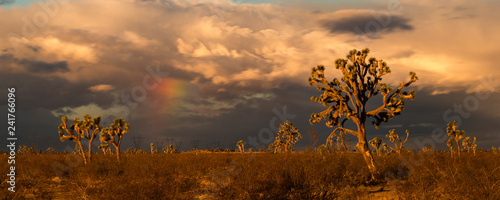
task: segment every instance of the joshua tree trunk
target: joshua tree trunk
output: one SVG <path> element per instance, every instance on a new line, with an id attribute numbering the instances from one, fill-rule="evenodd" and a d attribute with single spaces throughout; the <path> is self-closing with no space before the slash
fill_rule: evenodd
<path id="1" fill-rule="evenodd" d="M 120 154 L 119 156 L 120 152 L 120 148 L 122 136 L 121 134 L 118 138 L 118 142 L 117 143 L 113 141 L 113 145 L 115 146 L 117 158 L 118 162 L 120 162 Z"/>
<path id="2" fill-rule="evenodd" d="M 81 141 L 78 140 L 77 142 L 79 146 L 80 150 L 80 154 L 81 154 L 84 160 L 84 164 L 87 164 L 87 160 L 85 154 L 85 153 L 82 146 Z"/>
<path id="3" fill-rule="evenodd" d="M 92 145 L 93 139 L 89 139 L 88 155 L 88 157 L 89 162 L 91 162 L 92 156 Z"/>
<path id="4" fill-rule="evenodd" d="M 113 144 L 116 150 L 117 160 L 120 161 L 120 155 L 119 157 L 120 150 L 120 146 L 115 144 Z"/>
<path id="5" fill-rule="evenodd" d="M 375 163 L 374 159 L 368 145 L 368 143 L 366 139 L 366 130 L 363 122 L 362 124 L 358 124 L 358 131 L 357 133 L 358 143 L 356 146 L 362 155 L 368 167 L 372 177 L 372 180 L 374 180 L 376 175 L 378 174 Z"/>

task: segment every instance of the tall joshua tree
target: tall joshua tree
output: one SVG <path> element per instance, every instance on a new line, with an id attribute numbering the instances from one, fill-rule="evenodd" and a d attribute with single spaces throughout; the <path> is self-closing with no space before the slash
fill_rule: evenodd
<path id="1" fill-rule="evenodd" d="M 409 86 L 418 79 L 414 72 L 409 72 L 410 78 L 407 82 L 401 82 L 395 90 L 386 84 L 381 82 L 383 76 L 391 72 L 386 63 L 381 60 L 371 58 L 366 61 L 369 51 L 368 47 L 362 51 L 350 50 L 347 59 L 338 59 L 335 61 L 336 69 L 340 70 L 343 75 L 341 79 L 334 78 L 332 81 L 328 81 L 325 76 L 325 67 L 321 65 L 313 68 L 309 82 L 310 86 L 314 85 L 319 90 L 323 92 L 319 97 L 313 96 L 310 100 L 322 103 L 327 109 L 319 113 L 312 113 L 310 120 L 310 124 L 315 124 L 326 118 L 327 127 L 336 127 L 331 134 L 341 133 L 347 133 L 356 136 L 358 140 L 356 147 L 361 152 L 374 179 L 377 172 L 376 165 L 367 143 L 365 123 L 370 118 L 374 118 L 373 125 L 378 128 L 381 122 L 386 122 L 393 117 L 400 114 L 404 108 L 405 99 L 414 99 L 415 91 L 406 92 L 402 90 Z M 381 101 L 380 106 L 372 110 L 368 110 L 367 104 L 371 98 L 382 93 L 382 98 L 376 98 Z M 345 123 L 350 120 L 356 125 L 357 130 L 347 129 Z"/>
<path id="2" fill-rule="evenodd" d="M 100 116 L 96 117 L 92 119 L 90 115 L 86 114 L 85 115 L 81 125 L 84 132 L 83 134 L 83 138 L 87 139 L 89 141 L 88 154 L 88 158 L 89 162 L 91 161 L 92 157 L 92 144 L 98 133 L 102 130 L 103 126 L 100 124 L 101 118 Z"/>
<path id="3" fill-rule="evenodd" d="M 101 143 L 110 143 L 115 147 L 117 156 L 117 160 L 120 161 L 120 155 L 119 157 L 120 151 L 120 146 L 122 139 L 123 135 L 128 132 L 130 128 L 130 124 L 126 123 L 124 119 L 120 118 L 121 119 L 114 119 L 112 124 L 108 127 L 102 130 L 100 137 Z"/>
<path id="4" fill-rule="evenodd" d="M 68 120 L 66 116 L 63 116 L 61 119 L 62 123 L 58 126 L 58 131 L 60 138 L 61 141 L 63 142 L 67 140 L 71 141 L 76 142 L 79 148 L 79 152 L 82 156 L 85 164 L 87 164 L 87 160 L 81 142 L 81 138 L 84 137 L 84 131 L 82 127 L 82 121 L 79 120 L 79 118 L 75 118 L 73 122 L 73 124 L 69 125 Z"/>
<path id="5" fill-rule="evenodd" d="M 62 117 L 62 122 L 59 126 L 59 133 L 61 141 L 66 141 L 64 140 L 69 139 L 76 142 L 79 147 L 80 152 L 84 158 L 84 163 L 87 163 L 87 159 L 85 157 L 85 153 L 83 147 L 81 143 L 81 138 L 87 139 L 89 141 L 88 154 L 88 160 L 90 163 L 92 156 L 92 145 L 93 141 L 97 135 L 98 132 L 102 129 L 102 125 L 100 124 L 101 118 L 100 116 L 93 118 L 89 115 L 85 113 L 83 121 L 80 121 L 79 118 L 75 118 L 72 125 L 68 126 L 67 121 L 67 117 L 65 116 Z M 67 135 L 64 134 L 66 131 Z"/>

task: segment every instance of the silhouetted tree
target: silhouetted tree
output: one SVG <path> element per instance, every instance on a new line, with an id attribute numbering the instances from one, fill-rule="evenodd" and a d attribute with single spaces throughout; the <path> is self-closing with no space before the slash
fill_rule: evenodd
<path id="1" fill-rule="evenodd" d="M 414 99 L 415 91 L 409 93 L 401 90 L 409 86 L 418 79 L 414 72 L 410 72 L 410 79 L 406 82 L 402 82 L 396 90 L 384 83 L 381 83 L 383 76 L 391 72 L 386 63 L 381 60 L 371 58 L 366 61 L 369 49 L 364 49 L 361 51 L 351 50 L 347 56 L 347 59 L 338 59 L 335 61 L 336 69 L 340 70 L 343 76 L 340 80 L 335 77 L 332 81 L 328 81 L 325 76 L 325 67 L 320 65 L 312 69 L 311 77 L 308 79 L 311 86 L 315 85 L 317 89 L 324 93 L 318 97 L 314 96 L 310 99 L 323 104 L 327 109 L 319 113 L 312 113 L 310 123 L 315 124 L 326 118 L 327 127 L 336 127 L 332 133 L 342 132 L 354 135 L 358 138 L 358 143 L 356 146 L 363 156 L 373 177 L 378 173 L 376 167 L 375 162 L 370 151 L 366 137 L 366 133 L 365 122 L 370 118 L 374 118 L 373 125 L 378 128 L 381 122 L 386 122 L 394 116 L 399 115 L 404 108 L 405 99 Z M 366 105 L 370 99 L 378 94 L 382 94 L 380 106 L 372 110 L 368 110 Z M 346 128 L 345 123 L 349 120 L 356 124 L 357 130 L 353 130 Z"/>

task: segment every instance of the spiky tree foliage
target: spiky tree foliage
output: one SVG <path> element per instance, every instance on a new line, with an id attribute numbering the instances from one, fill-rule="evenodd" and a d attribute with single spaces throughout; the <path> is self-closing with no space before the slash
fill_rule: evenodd
<path id="1" fill-rule="evenodd" d="M 88 154 L 88 160 L 90 161 L 92 158 L 92 147 L 93 141 L 97 135 L 102 129 L 102 125 L 100 124 L 101 120 L 100 116 L 93 118 L 89 115 L 85 113 L 83 120 L 81 121 L 77 117 L 73 122 L 73 124 L 68 127 L 67 121 L 67 117 L 65 116 L 62 117 L 62 122 L 59 126 L 59 133 L 61 141 L 65 141 L 67 139 L 77 142 L 79 149 L 80 153 L 85 157 L 83 146 L 81 144 L 81 138 L 87 139 L 89 141 Z M 87 163 L 87 159 L 84 158 L 84 163 Z"/>
<path id="2" fill-rule="evenodd" d="M 464 149 L 467 149 L 467 152 L 471 152 L 469 151 L 472 150 L 474 155 L 475 155 L 476 150 L 477 146 L 476 142 L 477 140 L 476 136 L 475 138 L 474 136 L 472 140 L 470 137 L 465 137 L 462 141 L 462 147 L 463 145 Z"/>
<path id="3" fill-rule="evenodd" d="M 100 116 L 93 118 L 91 118 L 91 116 L 85 113 L 84 118 L 84 119 L 81 124 L 82 128 L 84 132 L 83 134 L 83 138 L 87 139 L 89 141 L 88 154 L 88 158 L 89 162 L 91 161 L 92 157 L 92 147 L 93 141 L 101 130 L 102 130 L 103 126 L 103 125 L 100 124 L 101 120 Z"/>
<path id="4" fill-rule="evenodd" d="M 370 118 L 374 119 L 373 123 L 377 128 L 381 122 L 386 122 L 394 116 L 398 115 L 403 111 L 404 107 L 405 99 L 414 99 L 415 91 L 407 92 L 403 90 L 418 79 L 414 72 L 410 72 L 410 79 L 406 82 L 402 82 L 395 90 L 386 84 L 381 82 L 383 76 L 391 72 L 386 63 L 381 60 L 371 58 L 366 61 L 369 52 L 368 48 L 361 51 L 351 50 L 347 56 L 347 59 L 338 59 L 335 61 L 336 69 L 340 70 L 343 76 L 340 80 L 335 77 L 332 81 L 328 81 L 325 76 L 325 67 L 320 65 L 312 69 L 311 77 L 308 79 L 311 86 L 315 85 L 317 89 L 323 92 L 319 97 L 312 96 L 310 100 L 323 104 L 327 109 L 319 113 L 312 113 L 310 123 L 315 124 L 326 118 L 327 127 L 336 127 L 331 134 L 335 134 L 338 130 L 358 137 L 358 143 L 356 146 L 362 154 L 373 177 L 377 172 L 374 160 L 370 151 L 366 137 L 366 132 L 365 123 Z M 366 106 L 369 100 L 373 97 L 382 93 L 380 106 L 372 110 L 368 110 Z M 345 123 L 350 120 L 356 124 L 357 130 L 353 130 L 346 128 Z"/>
<path id="5" fill-rule="evenodd" d="M 237 145 L 236 145 L 241 153 L 244 153 L 245 149 L 244 148 L 244 144 L 243 140 L 241 140 L 237 142 Z"/>
<path id="6" fill-rule="evenodd" d="M 387 154 L 389 154 L 391 149 L 390 148 L 386 143 L 383 143 L 382 146 L 385 151 L 387 151 Z"/>
<path id="7" fill-rule="evenodd" d="M 448 136 L 451 136 L 455 141 L 457 145 L 457 152 L 460 157 L 460 140 L 464 138 L 465 136 L 465 131 L 463 130 L 461 131 L 456 129 L 457 127 L 456 121 L 454 121 L 452 122 L 447 124 L 447 132 Z"/>
<path id="8" fill-rule="evenodd" d="M 169 145 L 166 147 L 164 147 L 163 152 L 166 154 L 171 154 L 176 153 L 178 152 L 176 148 L 175 149 L 171 143 L 170 145 Z"/>
<path id="9" fill-rule="evenodd" d="M 100 137 L 101 143 L 111 143 L 115 148 L 118 162 L 119 160 L 120 162 L 120 147 L 123 135 L 128 132 L 130 128 L 130 124 L 126 123 L 124 119 L 120 118 L 121 119 L 114 119 L 112 124 L 108 127 L 102 130 Z"/>
<path id="10" fill-rule="evenodd" d="M 424 148 L 421 149 L 422 152 L 427 153 L 425 152 L 430 152 L 434 151 L 434 149 L 432 145 L 430 144 L 426 144 Z"/>
<path id="11" fill-rule="evenodd" d="M 97 147 L 102 150 L 104 155 L 105 155 L 108 150 L 109 146 L 108 144 L 101 144 Z"/>
<path id="12" fill-rule="evenodd" d="M 295 144 L 302 137 L 299 131 L 296 127 L 294 127 L 292 123 L 287 120 L 287 121 L 281 124 L 278 132 L 274 142 L 270 145 L 270 149 L 274 149 L 274 152 L 278 152 L 282 150 L 286 152 L 291 152 L 294 143 Z"/>
<path id="13" fill-rule="evenodd" d="M 409 132 L 407 129 L 406 132 L 407 136 L 405 140 L 403 142 L 401 139 L 398 134 L 396 134 L 394 129 L 393 129 L 389 131 L 389 134 L 386 134 L 386 137 L 390 139 L 390 141 L 394 143 L 395 144 L 395 148 L 388 146 L 391 150 L 396 151 L 399 155 L 404 149 L 403 144 L 407 142 L 409 136 Z"/>
<path id="14" fill-rule="evenodd" d="M 275 153 L 279 153 L 283 151 L 284 149 L 284 143 L 280 138 L 279 140 L 279 136 L 277 136 L 273 142 L 268 146 L 268 149 L 272 150 L 274 154 Z"/>
<path id="15" fill-rule="evenodd" d="M 382 148 L 381 150 L 380 146 L 382 142 L 382 139 L 381 139 L 377 137 L 373 138 L 373 139 L 369 141 L 369 144 L 373 146 L 376 150 L 379 156 L 380 156 L 382 152 Z"/>
<path id="16" fill-rule="evenodd" d="M 73 122 L 73 124 L 69 125 L 68 120 L 66 116 L 63 116 L 61 119 L 62 123 L 58 126 L 58 131 L 60 138 L 62 142 L 69 140 L 75 142 L 79 148 L 79 152 L 83 158 L 84 162 L 84 164 L 87 164 L 87 158 L 86 158 L 84 150 L 81 143 L 81 138 L 85 137 L 84 136 L 83 122 L 78 119 L 80 118 L 75 118 Z"/>
<path id="17" fill-rule="evenodd" d="M 27 155 L 35 154 L 36 151 L 35 150 L 33 147 L 28 147 L 24 145 L 20 145 L 22 146 L 19 146 L 18 150 L 18 154 Z"/>
<path id="18" fill-rule="evenodd" d="M 300 140 L 300 138 L 302 138 L 301 134 L 297 128 L 290 122 L 287 119 L 287 121 L 281 124 L 280 127 L 278 134 L 284 141 L 284 149 L 287 153 L 292 151 L 292 148 L 294 144 Z"/>

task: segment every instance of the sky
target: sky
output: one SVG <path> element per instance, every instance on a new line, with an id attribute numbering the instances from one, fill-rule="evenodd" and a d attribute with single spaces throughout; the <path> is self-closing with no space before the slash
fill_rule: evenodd
<path id="1" fill-rule="evenodd" d="M 279 0 L 275 1 L 225 0 L 212 1 L 190 0 L 101 0 L 41 1 L 0 0 L 0 85 L 4 90 L 4 97 L 0 99 L 0 110 L 7 112 L 7 88 L 16 87 L 16 131 L 19 145 L 33 146 L 44 150 L 51 145 L 59 150 L 73 148 L 74 142 L 59 142 L 57 130 L 62 116 L 83 118 L 84 114 L 102 117 L 105 127 L 115 118 L 124 118 L 131 126 L 131 131 L 125 134 L 121 150 L 131 147 L 147 149 L 150 143 L 161 145 L 172 143 L 183 150 L 197 148 L 236 148 L 237 141 L 244 140 L 247 148 L 267 146 L 272 140 L 279 124 L 288 119 L 301 131 L 303 137 L 295 149 L 303 149 L 310 144 L 308 130 L 316 130 L 321 138 L 316 145 L 324 144 L 332 129 L 327 127 L 323 121 L 314 125 L 309 124 L 309 115 L 322 111 L 325 107 L 310 100 L 310 96 L 319 96 L 321 92 L 308 85 L 311 69 L 318 65 L 325 65 L 327 79 L 340 78 L 340 73 L 335 68 L 334 60 L 345 57 L 351 49 L 371 48 L 370 57 L 385 60 L 393 72 L 382 80 L 394 86 L 409 79 L 409 72 L 414 70 L 419 78 L 408 90 L 416 90 L 416 99 L 406 102 L 404 112 L 377 129 L 367 122 L 368 141 L 377 136 L 390 144 L 385 136 L 391 128 L 401 135 L 408 129 L 411 136 L 405 146 L 418 149 L 429 143 L 443 150 L 446 146 L 446 123 L 457 120 L 460 130 L 466 130 L 466 136 L 477 137 L 478 148 L 485 149 L 500 145 L 498 126 L 500 119 L 500 71 L 497 66 L 500 61 L 499 14 L 500 1 L 433 1 L 429 0 L 371 1 Z M 2 152 L 6 149 L 7 139 L 1 139 Z M 377 105 L 381 100 L 375 98 L 368 104 Z M 8 121 L 5 113 L 0 116 L 0 121 Z M 350 145 L 356 144 L 356 139 L 351 137 Z"/>

